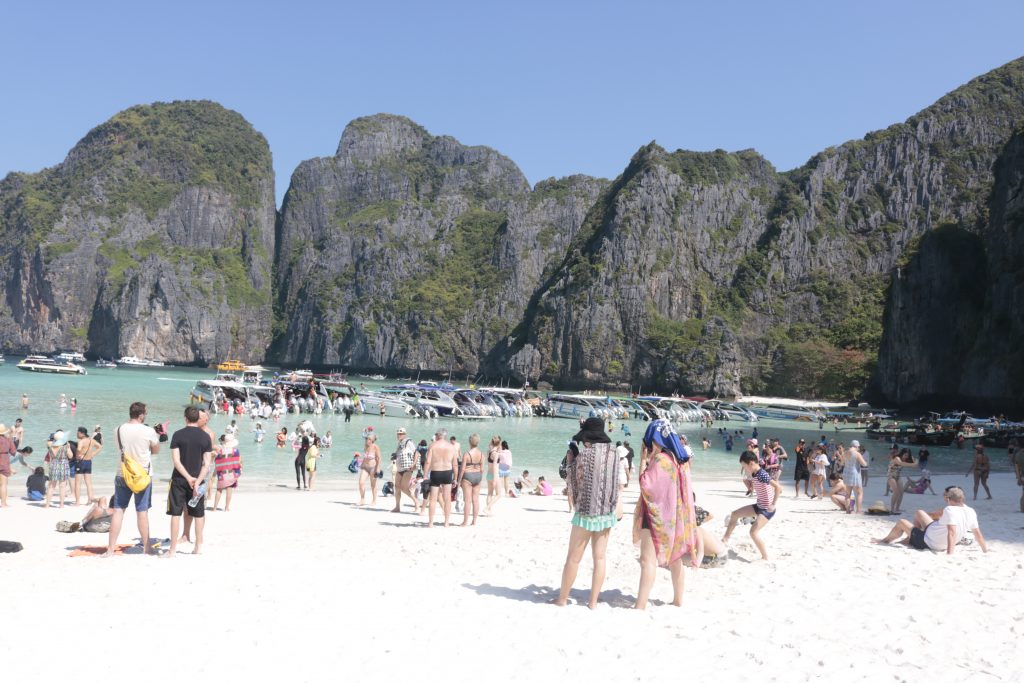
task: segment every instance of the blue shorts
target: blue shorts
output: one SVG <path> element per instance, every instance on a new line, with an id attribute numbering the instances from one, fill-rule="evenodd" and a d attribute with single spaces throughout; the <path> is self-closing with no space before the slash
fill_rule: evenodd
<path id="1" fill-rule="evenodd" d="M 511 468 L 509 465 L 508 467 L 504 466 L 499 466 L 499 477 L 506 478 L 510 476 L 511 472 Z"/>
<path id="2" fill-rule="evenodd" d="M 68 466 L 69 478 L 73 478 L 77 472 L 77 461 L 73 459 L 69 459 Z"/>
<path id="3" fill-rule="evenodd" d="M 93 463 L 92 460 L 78 460 L 76 466 L 76 474 L 92 474 L 92 467 Z"/>
<path id="4" fill-rule="evenodd" d="M 115 490 L 113 495 L 110 500 L 110 508 L 126 510 L 129 502 L 134 495 L 135 501 L 135 508 L 137 512 L 143 512 L 148 511 L 151 507 L 151 501 L 153 484 L 152 483 L 143 491 L 139 493 L 134 493 L 127 485 L 121 476 L 115 476 Z"/>

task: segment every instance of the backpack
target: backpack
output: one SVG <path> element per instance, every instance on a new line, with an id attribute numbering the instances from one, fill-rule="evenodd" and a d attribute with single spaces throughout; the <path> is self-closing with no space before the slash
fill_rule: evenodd
<path id="1" fill-rule="evenodd" d="M 359 454 L 356 454 L 350 462 L 347 468 L 350 473 L 357 473 L 359 469 L 361 459 Z"/>
<path id="2" fill-rule="evenodd" d="M 389 481 L 383 485 L 382 490 L 382 494 L 385 496 L 394 494 L 394 486 L 393 482 Z"/>

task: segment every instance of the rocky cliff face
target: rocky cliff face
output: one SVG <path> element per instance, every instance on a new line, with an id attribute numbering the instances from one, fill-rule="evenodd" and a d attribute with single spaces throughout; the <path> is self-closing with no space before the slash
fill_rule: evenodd
<path id="1" fill-rule="evenodd" d="M 644 148 L 593 208 L 562 266 L 537 295 L 524 325 L 490 358 L 522 378 L 600 384 L 612 381 L 699 393 L 788 390 L 784 369 L 813 349 L 850 397 L 866 385 L 873 368 L 876 394 L 885 400 L 909 401 L 928 396 L 952 396 L 969 389 L 994 398 L 1013 396 L 1002 384 L 955 376 L 948 387 L 935 385 L 934 368 L 971 350 L 984 360 L 990 356 L 976 347 L 970 325 L 990 325 L 972 275 L 948 275 L 949 267 L 974 272 L 1010 239 L 1000 210 L 990 200 L 994 188 L 1008 197 L 1016 195 L 995 183 L 992 166 L 1009 152 L 1014 131 L 1024 122 L 1024 60 L 1015 61 L 964 86 L 904 123 L 818 154 L 803 167 L 779 175 L 751 152 L 699 154 Z M 941 309 L 970 310 L 939 338 L 932 333 Z M 1013 306 L 1015 289 L 1002 277 L 999 301 Z M 896 269 L 907 263 L 906 276 L 889 292 Z M 883 311 L 888 296 L 890 312 L 883 341 Z M 1013 259 L 1000 256 L 998 269 L 1010 267 Z M 1015 182 L 1007 170 L 1007 188 Z"/>
<path id="2" fill-rule="evenodd" d="M 207 363 L 230 356 L 261 360 L 270 339 L 270 299 L 275 210 L 271 159 L 267 143 L 242 117 L 211 102 L 178 102 L 129 108 L 89 133 L 59 166 L 34 174 L 11 174 L 0 183 L 0 280 L 4 293 L 0 308 L 0 348 L 25 352 L 82 351 L 108 357 L 130 354 L 180 363 Z"/>
<path id="3" fill-rule="evenodd" d="M 294 173 L 278 227 L 277 311 L 283 321 L 272 355 L 284 363 L 380 367 L 476 373 L 482 356 L 521 319 L 529 297 L 546 271 L 553 268 L 604 182 L 580 176 L 540 183 L 533 191 L 516 165 L 490 148 L 463 146 L 451 137 L 435 137 L 408 119 L 387 114 L 355 120 L 344 131 L 335 157 L 304 162 Z"/>

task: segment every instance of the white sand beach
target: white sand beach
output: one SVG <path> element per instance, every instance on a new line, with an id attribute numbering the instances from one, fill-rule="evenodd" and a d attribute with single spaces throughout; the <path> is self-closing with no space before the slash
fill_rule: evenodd
<path id="1" fill-rule="evenodd" d="M 505 499 L 474 528 L 423 529 L 424 518 L 387 512 L 394 498 L 380 498 L 378 509 L 359 509 L 351 484 L 325 479 L 323 490 L 311 493 L 245 480 L 229 513 L 209 512 L 204 554 L 163 559 L 130 554 L 113 558 L 67 557 L 73 545 L 103 545 L 106 535 L 55 533 L 56 521 L 79 519 L 84 508 L 44 509 L 12 496 L 11 507 L 0 511 L 0 538 L 23 542 L 23 552 L 0 556 L 0 576 L 4 581 L 5 679 L 71 674 L 75 680 L 96 681 L 141 674 L 152 680 L 259 675 L 259 680 L 461 680 L 471 675 L 493 680 L 599 680 L 622 681 L 717 680 L 840 681 L 1023 681 L 1024 599 L 1017 580 L 1024 565 L 1024 514 L 1016 512 L 1019 491 L 1008 474 L 992 478 L 994 500 L 973 502 L 992 551 L 984 555 L 977 546 L 959 547 L 953 556 L 870 544 L 870 537 L 884 535 L 896 518 L 846 516 L 824 501 L 793 500 L 791 481 L 765 537 L 772 560 L 760 562 L 743 525 L 733 535 L 734 556 L 720 569 L 687 570 L 685 607 L 671 608 L 668 572 L 660 572 L 647 613 L 630 610 L 640 576 L 628 517 L 612 531 L 602 603 L 593 613 L 585 607 L 591 562 L 585 558 L 569 607 L 548 605 L 557 589 L 570 529 L 565 497 Z M 698 502 L 717 517 L 708 523 L 720 536 L 728 511 L 747 503 L 739 481 L 697 480 Z M 170 524 L 163 513 L 166 485 L 161 483 L 151 518 L 154 538 L 166 538 Z M 939 508 L 941 496 L 906 496 L 904 508 Z M 134 514 L 129 511 L 122 543 L 135 538 Z M 966 478 L 936 477 L 935 490 L 955 482 L 966 487 Z M 870 482 L 868 501 L 879 499 L 884 482 Z M 630 503 L 637 497 L 635 484 L 626 492 Z M 14 477 L 11 492 L 20 493 L 20 478 Z"/>

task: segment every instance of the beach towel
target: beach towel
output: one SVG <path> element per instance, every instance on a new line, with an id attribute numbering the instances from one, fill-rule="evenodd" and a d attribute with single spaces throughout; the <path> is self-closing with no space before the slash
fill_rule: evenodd
<path id="1" fill-rule="evenodd" d="M 81 546 L 72 550 L 68 554 L 69 557 L 97 557 L 103 554 L 107 551 L 107 546 Z M 115 555 L 119 555 L 123 554 L 125 549 L 134 547 L 135 544 L 121 544 L 116 547 Z"/>
<path id="2" fill-rule="evenodd" d="M 673 457 L 662 451 L 653 456 L 639 480 L 641 494 L 634 519 L 634 543 L 639 543 L 644 527 L 650 530 L 659 567 L 665 567 L 689 552 L 696 546 L 696 518 L 689 476 L 689 462 L 680 463 Z"/>
<path id="3" fill-rule="evenodd" d="M 215 469 L 217 480 L 217 489 L 222 490 L 228 488 L 236 487 L 238 479 L 241 473 L 241 455 L 237 448 L 230 449 L 222 448 L 218 452 L 215 462 Z"/>

